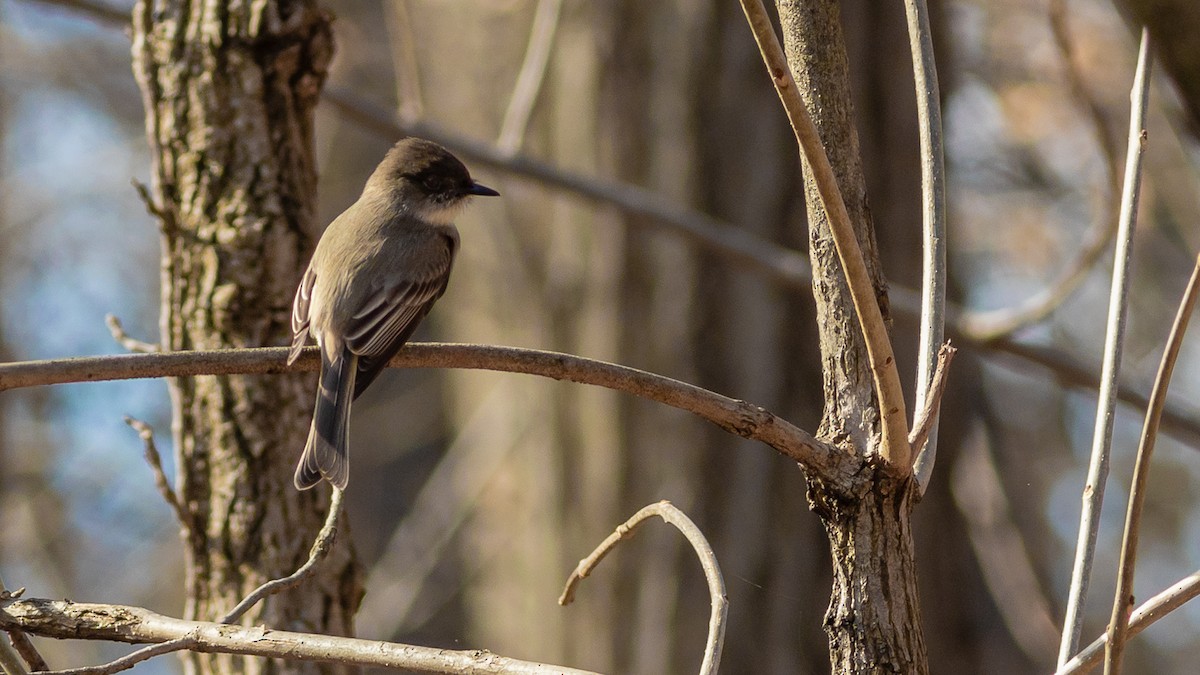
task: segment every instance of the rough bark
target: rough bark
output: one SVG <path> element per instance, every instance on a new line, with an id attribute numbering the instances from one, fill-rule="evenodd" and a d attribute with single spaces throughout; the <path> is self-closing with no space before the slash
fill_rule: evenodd
<path id="1" fill-rule="evenodd" d="M 865 472 L 857 490 L 837 495 L 815 480 L 809 485 L 812 507 L 824 521 L 833 560 L 835 582 L 825 621 L 834 673 L 927 672 L 927 663 L 918 602 L 913 542 L 909 525 L 912 503 L 912 481 L 896 478 L 876 468 L 871 459 L 878 453 L 880 421 L 863 340 L 809 166 L 803 167 L 826 406 L 818 436 L 853 448 L 863 459 Z M 886 289 L 878 259 L 853 117 L 848 63 L 841 30 L 838 3 L 831 0 L 807 1 L 779 0 L 778 6 L 789 65 L 828 152 L 886 319 L 888 315 Z"/>
<path id="2" fill-rule="evenodd" d="M 312 2 L 285 1 L 242 4 L 208 0 L 204 2 L 140 2 L 134 12 L 134 71 L 143 93 L 148 138 L 154 162 L 152 197 L 162 228 L 161 340 L 168 350 L 284 345 L 288 340 L 290 300 L 301 269 L 315 244 L 315 169 L 312 148 L 313 112 L 333 49 L 328 16 Z M 214 620 L 230 609 L 242 596 L 266 580 L 289 573 L 305 560 L 328 503 L 327 490 L 298 493 L 291 487 L 291 467 L 305 439 L 313 385 L 310 376 L 210 376 L 171 381 L 177 490 L 197 526 L 184 533 L 188 618 Z M 347 538 L 342 536 L 314 579 L 302 589 L 271 598 L 243 616 L 242 623 L 348 635 L 361 594 L 359 575 Z M 241 657 L 187 654 L 186 672 L 265 672 L 318 668 Z"/>

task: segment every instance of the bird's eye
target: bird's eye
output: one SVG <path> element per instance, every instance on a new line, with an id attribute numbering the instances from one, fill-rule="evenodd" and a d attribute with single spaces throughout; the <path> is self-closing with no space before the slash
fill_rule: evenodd
<path id="1" fill-rule="evenodd" d="M 432 193 L 440 192 L 442 189 L 442 184 L 435 176 L 430 176 L 422 179 L 422 186 L 427 192 Z"/>

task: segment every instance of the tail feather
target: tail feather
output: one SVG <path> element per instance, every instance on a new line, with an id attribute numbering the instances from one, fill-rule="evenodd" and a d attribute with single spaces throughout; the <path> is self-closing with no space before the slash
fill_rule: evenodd
<path id="1" fill-rule="evenodd" d="M 319 387 L 310 430 L 305 448 L 296 470 L 294 484 L 300 490 L 311 488 L 325 478 L 338 489 L 344 489 L 348 481 L 349 418 L 355 383 L 358 357 L 345 348 L 331 363 L 323 355 Z"/>

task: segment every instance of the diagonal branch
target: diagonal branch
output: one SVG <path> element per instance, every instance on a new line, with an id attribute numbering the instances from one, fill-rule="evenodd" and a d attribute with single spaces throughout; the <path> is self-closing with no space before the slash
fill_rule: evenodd
<path id="1" fill-rule="evenodd" d="M 906 474 L 912 471 L 912 449 L 909 445 L 905 403 L 891 344 L 874 289 L 833 170 L 822 146 L 818 132 L 802 100 L 773 27 L 761 0 L 742 0 L 742 5 L 774 85 L 782 102 L 804 157 L 811 168 L 864 337 L 882 420 L 881 456 L 898 472 Z"/>
<path id="2" fill-rule="evenodd" d="M 856 457 L 823 443 L 791 423 L 758 406 L 712 392 L 697 386 L 638 369 L 556 352 L 487 345 L 432 343 L 409 343 L 391 362 L 391 366 L 482 369 L 529 374 L 610 388 L 652 400 L 693 413 L 738 436 L 762 442 L 799 463 L 834 487 L 847 487 L 860 466 Z M 107 380 L 205 375 L 262 374 L 317 370 L 318 364 L 317 348 L 308 346 L 292 368 L 286 365 L 287 348 L 269 348 L 133 354 L 0 364 L 0 391 L 29 386 Z"/>
<path id="3" fill-rule="evenodd" d="M 1129 618 L 1128 637 L 1133 637 L 1200 594 L 1200 570 L 1197 570 L 1144 603 Z M 1076 675 L 1088 672 L 1104 658 L 1107 634 L 1103 634 L 1095 640 L 1065 664 L 1059 667 L 1054 675 Z"/>
<path id="4" fill-rule="evenodd" d="M 1133 579 L 1140 526 L 1150 462 L 1154 448 L 1163 405 L 1166 399 L 1167 391 L 1200 286 L 1200 258 L 1199 256 L 1179 306 L 1156 377 L 1137 452 L 1132 486 L 1128 504 L 1119 565 L 1117 588 L 1107 634 L 1106 663 L 1106 675 L 1115 675 L 1120 672 L 1129 616 L 1128 611 L 1133 597 Z"/>

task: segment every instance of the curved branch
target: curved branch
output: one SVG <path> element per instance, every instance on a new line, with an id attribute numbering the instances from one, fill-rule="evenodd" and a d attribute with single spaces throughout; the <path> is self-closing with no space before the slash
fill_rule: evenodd
<path id="1" fill-rule="evenodd" d="M 923 226 L 922 295 L 919 334 L 917 376 L 915 399 L 919 407 L 935 384 L 942 346 L 945 337 L 947 265 L 945 177 L 943 131 L 940 104 L 940 94 L 928 8 L 925 0 L 905 0 L 906 19 L 912 55 L 921 151 L 921 182 Z M 935 408 L 924 443 L 911 443 L 913 452 L 918 454 L 914 461 L 914 469 L 920 493 L 924 494 L 930 482 L 936 458 L 938 416 Z M 914 411 L 913 427 L 918 426 L 918 411 Z"/>
<path id="2" fill-rule="evenodd" d="M 389 364 L 394 367 L 466 368 L 528 374 L 609 388 L 689 411 L 736 435 L 765 443 L 834 486 L 845 486 L 859 466 L 853 455 L 821 442 L 789 422 L 756 405 L 717 394 L 697 386 L 638 369 L 557 352 L 489 345 L 441 343 L 409 343 Z M 318 370 L 317 348 L 308 346 L 292 368 L 286 365 L 287 347 L 265 348 L 131 354 L 0 364 L 0 391 L 27 386 L 124 379 L 241 374 L 268 374 Z"/>
<path id="3" fill-rule="evenodd" d="M 725 586 L 716 557 L 709 543 L 701 531 L 690 518 L 666 499 L 643 508 L 622 524 L 585 558 L 581 560 L 568 579 L 558 601 L 560 605 L 565 606 L 572 603 L 579 583 L 590 574 L 603 558 L 622 541 L 631 538 L 638 528 L 651 517 L 657 516 L 680 531 L 693 547 L 700 561 L 706 577 L 711 603 L 708 640 L 700 670 L 700 675 L 711 675 L 717 672 L 721 656 L 728 605 Z"/>
<path id="4" fill-rule="evenodd" d="M 0 614 L 0 630 L 20 630 L 52 638 L 105 640 L 132 643 L 165 643 L 183 639 L 195 641 L 190 649 L 201 652 L 259 656 L 297 661 L 324 662 L 411 670 L 416 672 L 491 675 L 501 673 L 536 675 L 597 675 L 586 671 L 513 659 L 481 650 L 458 651 L 352 638 L 274 630 L 262 627 L 237 626 L 208 622 L 189 621 L 161 615 L 139 607 L 31 599 L 6 604 Z"/>

